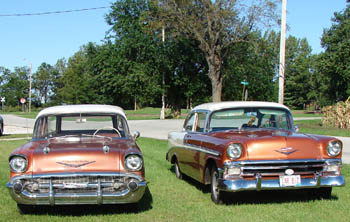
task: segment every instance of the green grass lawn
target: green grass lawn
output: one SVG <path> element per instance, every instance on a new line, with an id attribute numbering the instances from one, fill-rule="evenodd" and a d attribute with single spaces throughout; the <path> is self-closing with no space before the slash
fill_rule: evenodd
<path id="1" fill-rule="evenodd" d="M 295 121 L 295 124 L 299 126 L 299 132 L 304 133 L 312 134 L 327 135 L 333 136 L 350 137 L 350 130 L 348 129 L 342 129 L 334 128 L 323 126 L 321 125 L 322 121 L 320 120 L 302 120 L 298 121 Z"/>
<path id="2" fill-rule="evenodd" d="M 308 112 L 304 110 L 291 110 L 292 114 L 294 118 L 297 117 L 323 117 L 323 114 L 319 113 Z"/>
<path id="3" fill-rule="evenodd" d="M 232 200 L 226 205 L 216 205 L 211 201 L 209 191 L 199 183 L 187 178 L 180 180 L 176 179 L 172 167 L 165 159 L 165 154 L 167 150 L 167 141 L 139 138 L 138 143 L 143 150 L 149 191 L 139 204 L 137 210 L 131 205 L 58 207 L 54 209 L 45 209 L 34 215 L 20 215 L 17 210 L 15 202 L 11 199 L 5 186 L 9 178 L 8 156 L 13 149 L 26 142 L 25 140 L 15 141 L 0 141 L 0 210 L 1 214 L 0 221 L 90 221 L 158 221 L 250 221 L 258 222 L 287 221 L 295 222 L 302 221 L 348 221 L 350 216 L 350 190 L 348 186 L 340 188 L 334 188 L 332 198 L 325 200 L 314 199 L 302 191 L 295 192 L 291 191 L 248 192 L 231 195 Z M 347 181 L 350 181 L 350 165 L 344 165 L 343 172 Z"/>

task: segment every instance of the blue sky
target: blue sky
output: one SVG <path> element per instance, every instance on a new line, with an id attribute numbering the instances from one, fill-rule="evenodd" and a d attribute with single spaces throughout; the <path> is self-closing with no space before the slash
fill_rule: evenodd
<path id="1" fill-rule="evenodd" d="M 81 46 L 89 42 L 94 42 L 100 44 L 109 28 L 104 19 L 104 15 L 109 12 L 109 8 L 97 10 L 59 14 L 36 16 L 10 17 L 0 16 L 0 66 L 8 68 L 12 70 L 17 66 L 29 66 L 29 60 L 33 65 L 33 73 L 44 62 L 54 65 L 58 59 L 65 57 L 67 59 L 80 49 Z M 298 38 L 306 38 L 311 46 L 314 53 L 318 53 L 322 51 L 320 44 L 320 40 L 324 28 L 329 28 L 331 25 L 331 18 L 335 12 L 343 10 L 346 6 L 345 0 L 288 0 L 287 7 L 287 22 L 290 28 L 286 35 L 292 35 Z M 112 0 L 1 0 L 0 9 L 0 15 L 7 14 L 36 13 L 41 12 L 62 11 L 69 10 L 110 6 Z"/>

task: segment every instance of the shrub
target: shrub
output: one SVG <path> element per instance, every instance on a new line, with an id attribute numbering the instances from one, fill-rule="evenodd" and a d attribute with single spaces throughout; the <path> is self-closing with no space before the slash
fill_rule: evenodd
<path id="1" fill-rule="evenodd" d="M 350 129 L 350 102 L 339 102 L 336 104 L 331 106 L 325 107 L 322 109 L 323 113 L 323 117 L 322 124 L 326 126 L 339 128 L 344 129 Z"/>

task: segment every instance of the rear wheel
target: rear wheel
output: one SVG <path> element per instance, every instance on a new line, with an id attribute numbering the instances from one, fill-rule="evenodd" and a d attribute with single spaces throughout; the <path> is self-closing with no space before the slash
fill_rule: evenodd
<path id="1" fill-rule="evenodd" d="M 20 214 L 29 214 L 33 212 L 34 207 L 31 205 L 17 204 L 17 207 Z"/>
<path id="2" fill-rule="evenodd" d="M 175 163 L 175 172 L 176 178 L 181 179 L 183 178 L 183 176 L 180 170 L 179 165 L 177 160 Z"/>
<path id="3" fill-rule="evenodd" d="M 211 172 L 211 197 L 212 201 L 216 204 L 222 204 L 223 202 L 222 194 L 223 192 L 218 189 L 218 172 L 216 168 L 217 167 L 212 167 Z"/>

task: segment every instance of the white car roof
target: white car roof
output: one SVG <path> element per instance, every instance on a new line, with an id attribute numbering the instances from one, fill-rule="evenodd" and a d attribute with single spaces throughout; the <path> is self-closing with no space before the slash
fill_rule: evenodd
<path id="1" fill-rule="evenodd" d="M 47 108 L 39 112 L 36 118 L 37 119 L 41 117 L 42 116 L 52 115 L 67 114 L 75 114 L 84 113 L 91 114 L 95 113 L 102 114 L 117 114 L 121 115 L 125 118 L 127 117 L 126 116 L 123 109 L 117 106 L 107 105 L 83 104 L 85 105 L 67 105 L 55 106 Z"/>
<path id="2" fill-rule="evenodd" d="M 250 107 L 262 107 L 277 108 L 281 108 L 289 110 L 290 109 L 286 106 L 278 103 L 270 102 L 250 101 L 245 102 L 243 101 L 229 101 L 225 102 L 221 102 L 207 103 L 199 105 L 193 108 L 192 111 L 195 110 L 204 110 L 213 111 L 231 108 Z"/>

